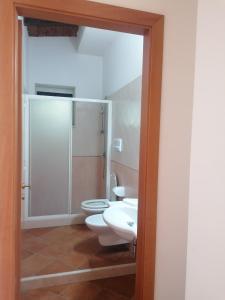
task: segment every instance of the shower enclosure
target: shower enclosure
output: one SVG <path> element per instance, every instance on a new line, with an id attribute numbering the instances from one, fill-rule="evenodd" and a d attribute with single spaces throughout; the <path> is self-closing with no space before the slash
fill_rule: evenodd
<path id="1" fill-rule="evenodd" d="M 82 215 L 80 209 L 80 205 L 83 200 L 109 197 L 110 191 L 110 165 L 111 131 L 111 100 L 86 99 L 57 97 L 34 95 L 24 95 L 23 100 L 24 104 L 23 117 L 23 164 L 24 170 L 23 175 L 24 201 L 23 210 L 23 224 L 25 228 L 64 225 L 74 223 L 79 223 L 82 219 Z"/>

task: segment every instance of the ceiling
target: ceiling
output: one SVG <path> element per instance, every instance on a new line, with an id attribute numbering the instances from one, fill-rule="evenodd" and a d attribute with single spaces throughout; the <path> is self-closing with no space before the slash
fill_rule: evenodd
<path id="1" fill-rule="evenodd" d="M 45 37 L 66 37 L 74 39 L 74 43 L 75 49 L 78 53 L 99 56 L 103 56 L 105 52 L 116 39 L 121 36 L 130 34 L 118 32 L 89 27 L 85 27 L 74 25 L 60 23 L 42 20 L 38 20 L 34 19 L 24 18 L 24 24 L 27 28 L 28 34 L 31 37 L 38 37 L 36 38 Z"/>
<path id="2" fill-rule="evenodd" d="M 107 48 L 112 44 L 114 40 L 120 36 L 126 34 L 124 33 L 94 28 L 88 27 L 80 27 L 79 30 L 77 40 L 77 48 L 78 52 L 85 54 L 100 56 L 103 56 Z"/>

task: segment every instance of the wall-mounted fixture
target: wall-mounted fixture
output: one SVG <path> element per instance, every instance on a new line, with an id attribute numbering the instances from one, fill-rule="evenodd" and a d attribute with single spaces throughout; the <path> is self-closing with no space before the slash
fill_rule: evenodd
<path id="1" fill-rule="evenodd" d="M 117 186 L 112 189 L 116 196 L 121 197 L 125 197 L 126 195 L 125 191 L 125 187 L 123 186 Z"/>
<path id="2" fill-rule="evenodd" d="M 113 139 L 112 148 L 118 152 L 122 152 L 123 148 L 123 140 L 120 138 L 115 138 Z"/>

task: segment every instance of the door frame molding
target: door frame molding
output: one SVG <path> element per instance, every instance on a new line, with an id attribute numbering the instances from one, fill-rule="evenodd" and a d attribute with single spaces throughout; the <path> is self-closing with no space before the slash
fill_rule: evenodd
<path id="1" fill-rule="evenodd" d="M 164 19 L 162 15 L 82 0 L 66 0 L 62 1 L 40 0 L 1 0 L 0 5 L 0 126 L 0 159 L 1 163 L 0 174 L 0 209 L 1 213 L 0 224 L 0 298 L 6 300 L 14 300 L 19 299 L 20 277 L 20 237 L 21 167 L 21 89 L 22 73 L 21 60 L 22 53 L 21 48 L 22 39 L 21 34 L 21 25 L 18 20 L 18 15 L 63 22 L 131 33 L 144 35 L 144 46 L 142 88 L 141 139 L 140 146 L 139 195 L 137 264 L 136 279 L 136 300 L 154 300 L 155 263 L 157 200 L 158 166 L 161 88 Z"/>

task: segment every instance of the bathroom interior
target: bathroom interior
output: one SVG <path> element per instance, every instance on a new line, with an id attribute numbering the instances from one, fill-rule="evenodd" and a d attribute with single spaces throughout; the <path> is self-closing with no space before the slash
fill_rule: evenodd
<path id="1" fill-rule="evenodd" d="M 137 239 L 138 188 L 139 153 L 141 110 L 141 83 L 143 52 L 143 36 L 89 27 L 72 25 L 21 17 L 23 24 L 23 122 L 23 137 L 21 221 L 22 232 L 21 245 L 21 299 L 75 299 L 91 300 L 98 299 L 111 299 L 120 300 L 133 299 L 135 287 L 135 252 Z"/>

